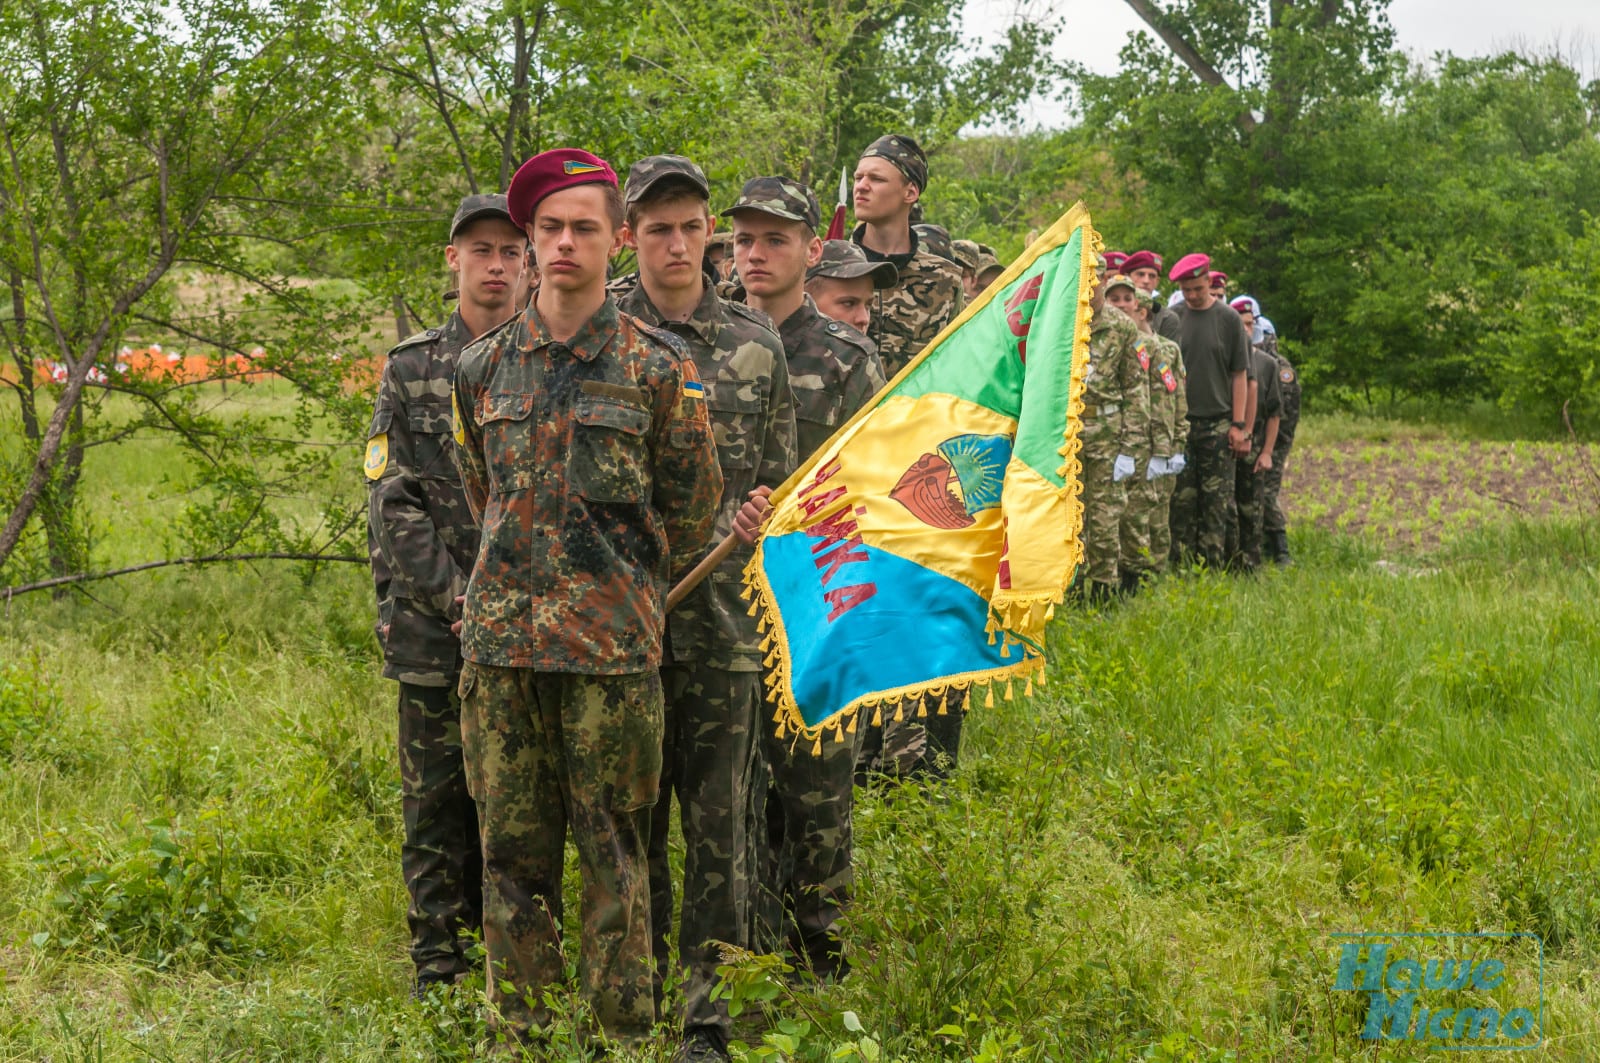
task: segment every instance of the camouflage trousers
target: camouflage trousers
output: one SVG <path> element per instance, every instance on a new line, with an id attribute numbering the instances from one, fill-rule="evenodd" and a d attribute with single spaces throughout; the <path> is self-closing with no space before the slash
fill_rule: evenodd
<path id="1" fill-rule="evenodd" d="M 1263 475 L 1263 529 L 1267 534 L 1286 531 L 1286 519 L 1280 504 L 1280 494 L 1286 461 L 1292 449 L 1292 440 L 1285 442 L 1280 439 L 1274 450 L 1273 467 Z"/>
<path id="2" fill-rule="evenodd" d="M 1175 483 L 1175 477 L 1160 476 L 1152 480 L 1145 477 L 1145 471 L 1140 469 L 1133 480 L 1128 481 L 1127 501 L 1120 526 L 1120 568 L 1122 573 L 1153 577 L 1166 569 L 1171 546 L 1169 509 Z"/>
<path id="3" fill-rule="evenodd" d="M 461 677 L 462 727 L 468 782 L 479 804 L 484 865 L 484 936 L 491 976 L 488 980 L 491 1031 L 512 1043 L 524 1041 L 549 1019 L 543 991 L 563 981 L 562 884 L 567 828 L 571 827 L 581 874 L 579 989 L 594 1018 L 611 1037 L 627 1042 L 648 1038 L 655 1019 L 650 952 L 650 902 L 646 854 L 650 809 L 656 798 L 661 765 L 662 689 L 657 673 L 603 676 L 551 673 L 467 663 Z"/>
<path id="4" fill-rule="evenodd" d="M 855 734 L 843 733 L 840 741 L 829 731 L 821 739 L 821 753 L 813 754 L 815 743 L 791 734 L 779 740 L 774 726 L 762 724 L 762 766 L 771 780 L 771 788 L 758 786 L 753 835 L 758 843 L 759 884 L 755 901 L 753 944 L 758 951 L 774 951 L 786 944 L 798 961 L 821 977 L 841 973 L 836 923 L 850 900 L 853 879 L 852 857 L 853 839 L 852 814 L 857 738 L 866 730 L 858 724 Z"/>
<path id="5" fill-rule="evenodd" d="M 1233 497 L 1230 502 L 1225 540 L 1225 552 L 1228 566 L 1250 572 L 1260 566 L 1262 538 L 1262 510 L 1264 474 L 1254 472 L 1254 464 L 1259 456 L 1259 450 L 1252 448 L 1249 458 L 1236 460 Z"/>
<path id="6" fill-rule="evenodd" d="M 896 706 L 883 706 L 881 726 L 870 726 L 872 711 L 858 724 L 855 784 L 865 786 L 875 777 L 945 779 L 957 765 L 967 691 L 953 688 L 942 698 L 928 694 L 902 702 L 896 719 Z"/>
<path id="7" fill-rule="evenodd" d="M 1220 569 L 1225 561 L 1227 507 L 1233 496 L 1236 459 L 1228 445 L 1229 418 L 1222 418 L 1190 422 L 1185 467 L 1178 478 L 1171 508 L 1172 556 L 1179 561 L 1203 560 L 1210 567 Z"/>
<path id="8" fill-rule="evenodd" d="M 402 871 L 409 898 L 407 917 L 411 941 L 410 952 L 419 982 L 452 982 L 470 970 L 466 953 L 471 937 L 481 930 L 483 900 L 482 870 L 477 809 L 469 791 L 463 762 L 460 702 L 454 687 L 423 686 L 399 683 L 398 740 L 404 831 L 401 850 Z"/>
<path id="9" fill-rule="evenodd" d="M 1113 467 L 1116 456 L 1115 441 L 1090 440 L 1085 441 L 1080 457 L 1082 465 L 1083 542 L 1084 552 L 1082 578 L 1114 587 L 1118 585 L 1121 548 L 1121 523 L 1127 500 L 1127 482 L 1113 483 Z"/>
<path id="10" fill-rule="evenodd" d="M 709 999 L 721 960 L 716 941 L 744 947 L 748 945 L 755 878 L 750 862 L 755 848 L 750 837 L 757 751 L 755 728 L 760 705 L 760 674 L 697 666 L 669 665 L 660 670 L 667 695 L 659 796 L 650 821 L 649 872 L 657 994 L 661 991 L 670 960 L 668 936 L 674 924 L 674 891 L 667 850 L 674 794 L 686 852 L 677 950 L 680 969 L 686 969 L 684 1026 L 730 1026 L 726 1002 Z"/>

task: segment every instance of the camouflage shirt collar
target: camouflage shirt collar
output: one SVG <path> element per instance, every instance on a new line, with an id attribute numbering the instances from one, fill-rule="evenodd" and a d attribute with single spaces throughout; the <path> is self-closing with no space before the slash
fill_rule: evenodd
<path id="1" fill-rule="evenodd" d="M 605 350 L 619 329 L 618 309 L 609 294 L 595 313 L 565 345 L 579 361 L 589 362 Z M 535 305 L 531 303 L 523 315 L 524 342 L 521 349 L 531 352 L 555 344 L 554 338 L 538 313 Z"/>
<path id="2" fill-rule="evenodd" d="M 648 312 L 647 316 L 653 324 L 664 326 L 671 325 L 684 325 L 692 331 L 708 346 L 714 347 L 721 330 L 726 321 L 726 311 L 712 284 L 706 279 L 702 297 L 686 322 L 667 322 L 649 296 L 642 283 L 636 289 L 637 297 Z"/>
<path id="3" fill-rule="evenodd" d="M 799 342 L 812 327 L 816 321 L 822 317 L 810 295 L 806 294 L 801 306 L 776 327 L 786 352 L 798 348 Z"/>

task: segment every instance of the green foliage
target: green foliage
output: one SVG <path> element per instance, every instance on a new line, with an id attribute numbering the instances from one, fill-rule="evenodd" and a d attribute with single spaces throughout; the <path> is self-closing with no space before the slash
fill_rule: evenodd
<path id="1" fill-rule="evenodd" d="M 1549 260 L 1529 270 L 1525 297 L 1507 323 L 1501 339 L 1504 355 L 1500 365 L 1505 383 L 1499 399 L 1506 408 L 1527 407 L 1548 411 L 1569 405 L 1572 415 L 1592 419 L 1600 410 L 1600 367 L 1595 358 L 1600 346 L 1600 297 L 1584 279 L 1600 266 L 1600 220 L 1586 215 L 1581 234 L 1574 238 L 1556 240 Z"/>
<path id="2" fill-rule="evenodd" d="M 130 815 L 112 832 L 86 823 L 70 830 L 50 830 L 32 846 L 32 863 L 53 882 L 51 928 L 31 935 L 34 947 L 92 954 L 103 951 L 128 955 L 161 968 L 222 956 L 265 956 L 255 945 L 258 913 L 241 899 L 238 874 L 230 859 L 231 840 L 215 809 L 200 815 L 196 833 L 165 817 L 140 824 Z"/>
<path id="3" fill-rule="evenodd" d="M 44 662 L 35 654 L 26 664 L 0 663 L 0 762 L 15 757 L 27 756 L 48 733 L 62 707 L 59 694 L 51 687 Z"/>

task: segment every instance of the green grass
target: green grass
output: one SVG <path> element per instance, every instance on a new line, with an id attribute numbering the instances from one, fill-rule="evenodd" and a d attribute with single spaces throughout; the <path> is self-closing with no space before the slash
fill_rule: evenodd
<path id="1" fill-rule="evenodd" d="M 1546 940 L 1547 1059 L 1584 1060 L 1600 1049 L 1600 995 L 1595 988 L 1600 760 L 1597 552 L 1571 525 L 1500 528 L 1417 567 L 1380 567 L 1364 545 L 1319 532 L 1299 539 L 1300 566 L 1253 580 L 1179 578 L 1105 614 L 1064 613 L 1053 628 L 1050 685 L 971 715 L 963 772 L 931 801 L 912 790 L 871 796 L 859 806 L 859 901 L 848 932 L 856 971 L 842 986 L 778 996 L 767 1018 L 804 1023 L 793 1058 L 821 1060 L 870 1038 L 884 1059 L 1380 1059 L 1358 1036 L 1361 1002 L 1333 989 L 1339 931 L 1531 930 Z M 0 1059 L 466 1059 L 482 1029 L 473 1003 L 408 1004 L 391 687 L 376 675 L 364 572 L 267 571 L 136 576 L 97 591 L 100 601 L 17 599 L 0 630 L 0 969 Z M 1384 1060 L 1428 1057 L 1419 1046 L 1382 1049 Z"/>

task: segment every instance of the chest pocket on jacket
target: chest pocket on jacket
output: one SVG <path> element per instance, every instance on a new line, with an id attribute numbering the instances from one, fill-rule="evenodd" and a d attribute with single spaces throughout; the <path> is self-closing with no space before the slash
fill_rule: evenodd
<path id="1" fill-rule="evenodd" d="M 453 428 L 452 413 L 448 403 L 415 403 L 408 411 L 408 424 L 412 437 L 417 477 L 425 479 L 455 480 L 459 477 L 454 463 L 452 434 Z"/>
<path id="2" fill-rule="evenodd" d="M 575 405 L 573 433 L 567 474 L 576 493 L 591 502 L 637 504 L 645 501 L 647 484 L 647 451 L 646 436 L 650 423 L 650 413 L 643 408 L 603 396 L 580 395 Z"/>
<path id="3" fill-rule="evenodd" d="M 736 384 L 719 382 L 712 385 L 707 405 L 720 465 L 725 469 L 752 469 L 758 464 L 762 445 L 761 424 L 766 405 L 760 396 L 742 397 L 735 390 Z"/>
<path id="4" fill-rule="evenodd" d="M 793 392 L 796 419 L 830 429 L 836 428 L 840 422 L 843 399 L 842 395 L 827 388 L 805 389 L 795 388 Z"/>
<path id="5" fill-rule="evenodd" d="M 480 406 L 478 417 L 491 490 L 497 493 L 529 489 L 532 485 L 536 455 L 530 416 L 535 403 L 535 395 L 495 394 L 486 397 Z"/>

